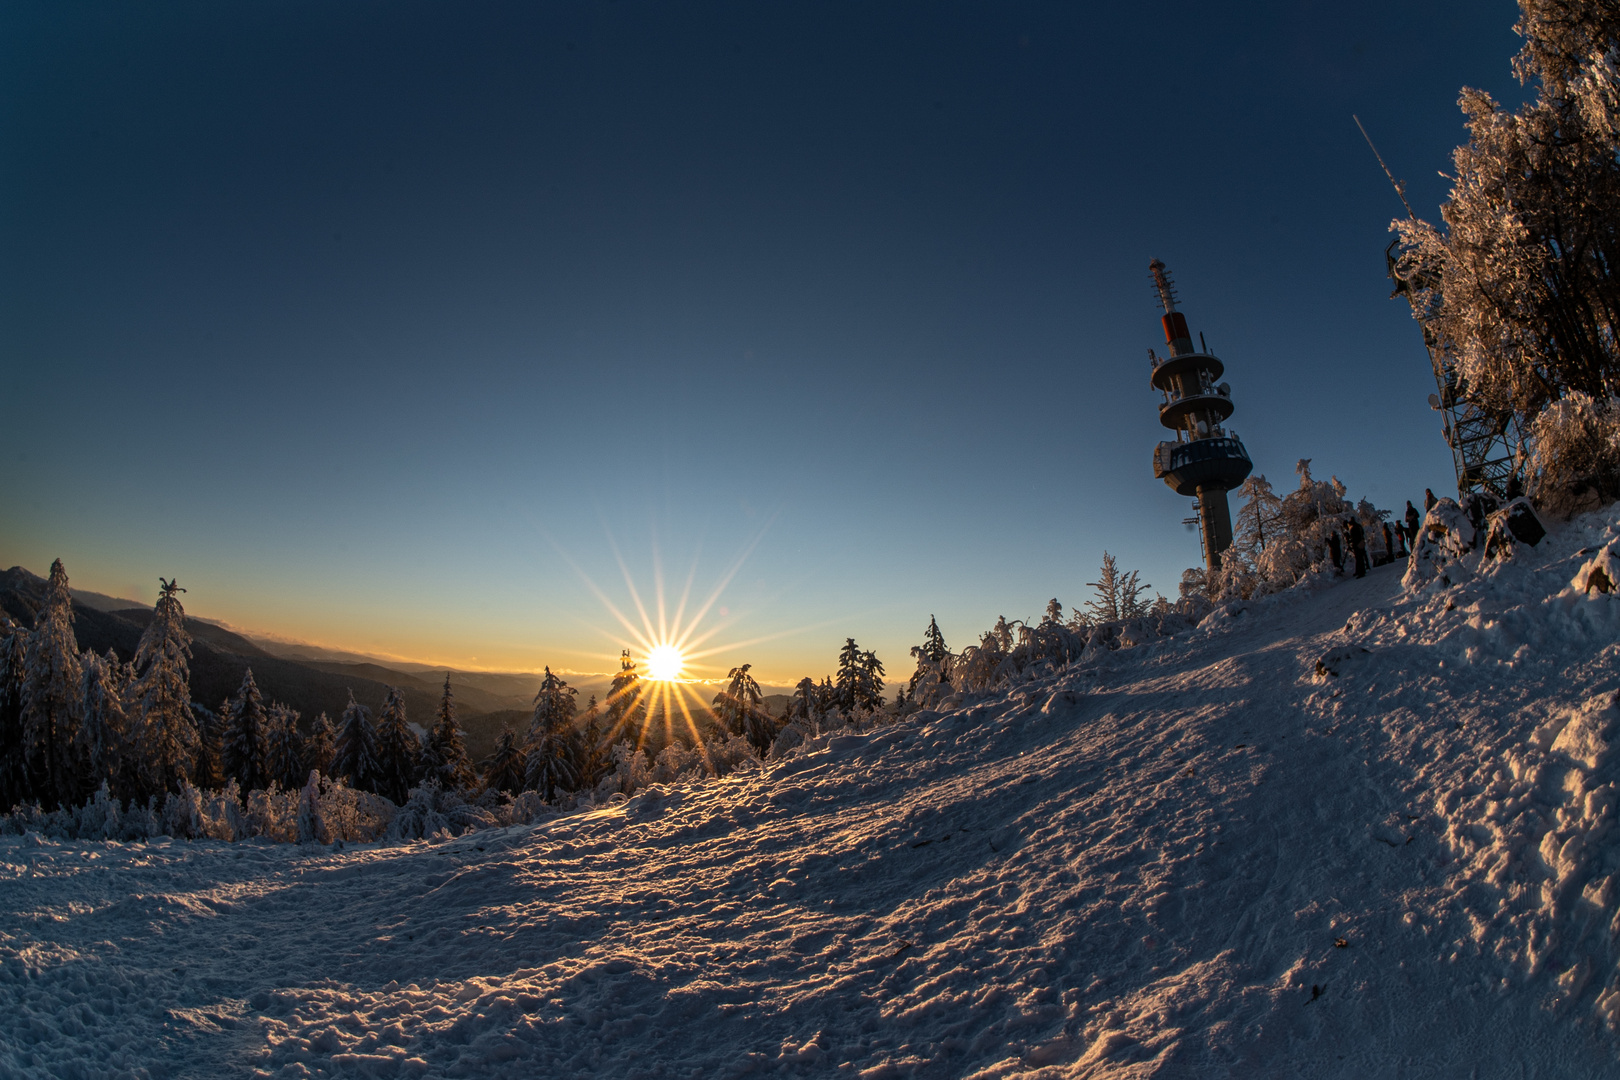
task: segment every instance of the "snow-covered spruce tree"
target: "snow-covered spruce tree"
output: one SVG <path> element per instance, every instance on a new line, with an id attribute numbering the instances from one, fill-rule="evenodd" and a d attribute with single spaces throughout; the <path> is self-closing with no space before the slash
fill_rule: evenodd
<path id="1" fill-rule="evenodd" d="M 455 710 L 449 675 L 446 673 L 443 694 L 434 725 L 423 748 L 423 778 L 434 780 L 441 789 L 453 791 L 470 788 L 475 781 L 475 772 L 466 750 L 462 733 L 455 716 Z"/>
<path id="2" fill-rule="evenodd" d="M 544 802 L 552 802 L 561 793 L 579 789 L 581 748 L 573 730 L 577 692 L 547 668 L 534 701 L 534 709 L 525 744 L 525 787 L 538 793 Z"/>
<path id="3" fill-rule="evenodd" d="M 922 643 L 911 648 L 910 653 L 916 661 L 916 668 L 906 686 L 912 699 L 917 699 L 920 693 L 922 706 L 927 707 L 949 693 L 951 667 L 955 659 L 946 644 L 935 618 L 932 614 Z"/>
<path id="4" fill-rule="evenodd" d="M 308 772 L 315 771 L 325 776 L 331 773 L 335 750 L 335 731 L 328 715 L 322 710 L 311 724 L 310 731 L 303 745 L 303 774 L 307 782 Z"/>
<path id="5" fill-rule="evenodd" d="M 227 783 L 223 765 L 224 732 L 230 708 L 230 699 L 222 700 L 217 711 L 211 710 L 197 702 L 192 701 L 192 711 L 197 733 L 197 742 L 188 779 L 192 786 L 204 790 L 221 788 Z"/>
<path id="6" fill-rule="evenodd" d="M 777 734 L 777 726 L 774 719 L 764 707 L 762 694 L 757 682 L 749 673 L 751 664 L 744 664 L 729 670 L 727 687 L 716 695 L 712 703 L 717 717 L 725 729 L 735 735 L 746 738 L 762 758 L 768 751 Z"/>
<path id="7" fill-rule="evenodd" d="M 269 729 L 269 714 L 250 667 L 245 674 L 236 696 L 228 701 L 224 714 L 221 744 L 221 767 L 226 780 L 235 778 L 243 792 L 264 788 L 270 780 L 266 766 Z"/>
<path id="8" fill-rule="evenodd" d="M 339 720 L 331 772 L 332 777 L 344 779 L 352 788 L 373 792 L 381 777 L 377 753 L 376 733 L 370 710 L 356 701 L 351 689 L 348 702 Z"/>
<path id="9" fill-rule="evenodd" d="M 27 642 L 22 690 L 23 730 L 27 756 L 34 779 L 34 796 L 48 806 L 76 803 L 81 793 L 74 745 L 83 710 L 82 682 L 83 670 L 72 627 L 71 597 L 66 573 L 59 559 L 52 564 L 43 605 L 37 615 L 35 628 Z"/>
<path id="10" fill-rule="evenodd" d="M 1126 619 L 1138 618 L 1148 613 L 1150 605 L 1142 596 L 1151 588 L 1151 584 L 1139 583 L 1139 571 L 1131 571 L 1119 580 L 1118 605 L 1121 618 Z"/>
<path id="11" fill-rule="evenodd" d="M 862 652 L 852 637 L 848 638 L 844 647 L 840 650 L 836 675 L 837 707 L 839 712 L 847 716 L 852 714 L 860 703 L 864 676 L 862 666 Z"/>
<path id="12" fill-rule="evenodd" d="M 1042 619 L 1042 623 L 1050 623 L 1063 624 L 1063 606 L 1055 596 L 1049 601 Z"/>
<path id="13" fill-rule="evenodd" d="M 609 765 L 608 752 L 600 709 L 596 698 L 593 694 L 588 700 L 581 727 L 582 764 L 580 781 L 582 790 L 592 790 L 605 774 Z"/>
<path id="14" fill-rule="evenodd" d="M 929 627 L 925 630 L 924 640 L 919 648 L 921 656 L 933 662 L 938 663 L 946 659 L 950 653 L 936 620 L 935 616 L 931 614 Z"/>
<path id="15" fill-rule="evenodd" d="M 813 678 L 806 676 L 796 685 L 795 691 L 790 700 L 788 710 L 788 719 L 795 721 L 810 722 L 817 718 L 817 705 L 818 699 L 817 686 Z"/>
<path id="16" fill-rule="evenodd" d="M 305 751 L 304 742 L 297 725 L 299 714 L 285 705 L 272 704 L 269 709 L 268 735 L 266 747 L 265 770 L 267 781 L 279 785 L 284 791 L 296 791 L 307 778 L 308 771 L 305 767 Z"/>
<path id="17" fill-rule="evenodd" d="M 509 723 L 503 722 L 494 752 L 485 764 L 483 771 L 483 781 L 487 788 L 512 794 L 523 790 L 526 782 L 526 760 L 524 751 Z"/>
<path id="18" fill-rule="evenodd" d="M 421 740 L 409 726 L 403 693 L 398 687 L 389 687 L 384 705 L 377 724 L 376 733 L 379 776 L 375 791 L 399 805 L 403 805 L 419 778 L 421 766 Z"/>
<path id="19" fill-rule="evenodd" d="M 1096 591 L 1096 598 L 1086 603 L 1086 609 L 1095 622 L 1103 623 L 1118 622 L 1122 616 L 1120 605 L 1120 588 L 1123 580 L 1118 568 L 1117 559 L 1105 550 L 1103 555 L 1099 581 L 1086 583 Z"/>
<path id="20" fill-rule="evenodd" d="M 1482 91 L 1464 88 L 1460 102 L 1471 135 L 1454 153 L 1454 185 L 1441 211 L 1444 229 L 1413 219 L 1393 223 L 1403 242 L 1399 270 L 1413 292 L 1414 312 L 1438 347 L 1452 359 L 1470 391 L 1498 409 L 1516 412 L 1523 430 L 1533 430 L 1547 406 L 1576 394 L 1598 403 L 1620 396 L 1620 101 L 1620 7 L 1611 1 L 1521 0 L 1521 17 L 1515 28 L 1525 42 L 1513 66 L 1522 83 L 1537 85 L 1534 99 L 1509 113 Z M 1558 501 L 1559 480 L 1571 470 L 1556 466 L 1551 477 L 1532 475 L 1532 493 L 1544 501 Z"/>
<path id="21" fill-rule="evenodd" d="M 638 673 L 628 650 L 621 652 L 621 671 L 612 679 L 606 704 L 608 741 L 613 743 L 628 739 L 634 745 L 640 745 L 645 717 L 645 706 L 642 699 Z"/>
<path id="22" fill-rule="evenodd" d="M 82 658 L 83 680 L 82 686 L 83 716 L 78 732 L 77 754 L 84 770 L 84 785 L 100 788 L 104 785 L 121 795 L 124 783 L 123 769 L 128 726 L 124 694 L 123 665 L 110 648 L 104 658 L 87 649 Z"/>
<path id="23" fill-rule="evenodd" d="M 153 616 L 138 644 L 135 660 L 137 674 L 133 695 L 138 714 L 135 750 L 140 760 L 144 795 L 179 790 L 181 782 L 188 779 L 199 742 L 192 710 L 189 683 L 190 638 L 184 627 L 184 611 L 177 594 L 184 591 L 173 581 L 160 578 L 161 592 Z"/>
<path id="24" fill-rule="evenodd" d="M 874 712 L 881 709 L 885 702 L 883 690 L 885 670 L 884 666 L 872 650 L 863 650 L 860 657 L 860 666 L 861 676 L 858 693 L 858 703 L 861 708 Z"/>
<path id="25" fill-rule="evenodd" d="M 915 670 L 905 685 L 910 699 L 925 707 L 932 707 L 951 694 L 953 673 L 959 659 L 947 650 L 939 659 L 933 659 L 926 643 L 920 646 L 913 646 L 910 651 L 916 662 Z"/>
<path id="26" fill-rule="evenodd" d="M 817 688 L 817 717 L 824 719 L 838 710 L 839 706 L 839 694 L 831 676 L 824 676 L 822 681 Z"/>
<path id="27" fill-rule="evenodd" d="M 22 690 L 26 659 L 26 631 L 0 612 L 0 812 L 4 812 L 31 797 L 22 714 Z"/>

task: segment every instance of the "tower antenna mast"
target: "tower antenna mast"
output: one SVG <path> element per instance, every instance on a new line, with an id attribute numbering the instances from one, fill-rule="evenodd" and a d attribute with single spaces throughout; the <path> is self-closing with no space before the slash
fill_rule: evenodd
<path id="1" fill-rule="evenodd" d="M 1431 407 L 1443 414 L 1443 432 L 1453 456 L 1460 496 L 1482 488 L 1501 498 L 1507 498 L 1516 483 L 1523 446 L 1513 412 L 1490 408 L 1473 392 L 1438 339 L 1425 325 L 1423 335 L 1439 392 L 1430 396 Z M 1417 313 L 1420 304 L 1414 288 L 1433 288 L 1433 283 L 1419 274 L 1405 276 L 1395 252 L 1400 243 L 1398 238 L 1385 250 L 1389 276 L 1396 286 L 1394 295 L 1404 295 Z M 1357 115 L 1351 115 L 1403 204 L 1411 221 L 1418 220 L 1405 194 L 1405 185 L 1393 176 Z M 1514 454 L 1515 442 L 1520 446 L 1520 454 Z"/>
<path id="2" fill-rule="evenodd" d="M 1351 115 L 1357 125 L 1372 152 L 1391 183 L 1411 219 L 1416 221 L 1416 216 L 1406 196 L 1404 183 L 1395 178 L 1377 149 L 1356 113 Z"/>

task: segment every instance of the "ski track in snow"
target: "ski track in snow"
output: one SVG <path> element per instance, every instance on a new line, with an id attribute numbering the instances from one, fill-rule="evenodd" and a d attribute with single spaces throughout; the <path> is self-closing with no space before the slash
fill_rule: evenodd
<path id="1" fill-rule="evenodd" d="M 1215 1077 L 1616 1076 L 1615 1034 L 1620 834 L 1612 834 L 1620 762 L 1612 762 L 1620 598 L 1558 595 L 1580 564 L 1576 549 L 1615 540 L 1620 514 L 1572 524 L 1498 571 L 1407 595 L 1393 566 L 1312 594 L 1287 595 L 1209 618 L 1194 633 L 1111 654 L 1080 670 L 858 735 L 825 737 L 805 756 L 702 785 L 651 788 L 622 806 L 438 842 L 329 851 L 246 842 L 59 843 L 34 836 L 0 838 L 0 1074 L 10 1077 L 231 1076 L 725 1077 L 742 1075 Z"/>

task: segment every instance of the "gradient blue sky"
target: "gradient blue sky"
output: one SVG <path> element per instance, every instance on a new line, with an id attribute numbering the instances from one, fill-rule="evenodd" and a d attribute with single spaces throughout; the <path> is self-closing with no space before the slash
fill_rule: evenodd
<path id="1" fill-rule="evenodd" d="M 719 669 L 748 660 L 769 684 L 828 672 L 846 635 L 875 650 L 900 677 L 932 612 L 956 648 L 993 622 L 1083 600 L 1105 547 L 1168 595 L 1199 554 L 1189 508 L 1150 473 L 1159 429 L 1145 355 L 1162 342 L 1145 266 L 1156 255 L 1175 274 L 1191 324 L 1227 362 L 1239 432 L 1262 473 L 1287 488 L 1301 456 L 1385 507 L 1453 482 L 1417 328 L 1389 292 L 1381 257 L 1398 204 L 1349 117 L 1359 112 L 1424 215 L 1436 215 L 1466 83 L 1515 101 L 1513 3 L 798 4 L 470 3 L 72 4 L 53 1 L 0 7 L 0 218 L 0 563 L 42 571 L 60 555 L 77 585 L 150 600 L 159 574 L 179 576 L 191 611 L 262 632 L 467 668 L 607 670 L 624 635 L 585 580 L 631 611 L 613 545 L 648 600 L 658 555 L 672 599 L 689 575 L 700 600 L 747 554 L 703 621 Z"/>

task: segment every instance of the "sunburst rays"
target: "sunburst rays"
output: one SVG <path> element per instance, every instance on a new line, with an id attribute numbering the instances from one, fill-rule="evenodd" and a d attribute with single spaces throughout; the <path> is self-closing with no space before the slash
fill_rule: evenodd
<path id="1" fill-rule="evenodd" d="M 620 670 L 603 705 L 607 721 L 604 734 L 610 743 L 631 740 L 637 750 L 678 740 L 689 741 L 701 752 L 716 720 L 700 689 L 721 683 L 729 669 L 744 661 L 738 650 L 801 632 L 797 629 L 738 640 L 717 641 L 720 634 L 734 624 L 735 618 L 711 618 L 721 597 L 769 528 L 769 521 L 731 561 L 701 600 L 694 599 L 699 564 L 696 555 L 672 605 L 655 535 L 652 547 L 652 593 L 645 596 L 610 532 L 606 543 L 620 572 L 630 604 L 617 603 L 566 552 L 558 551 L 618 626 L 597 629 L 621 648 Z"/>

